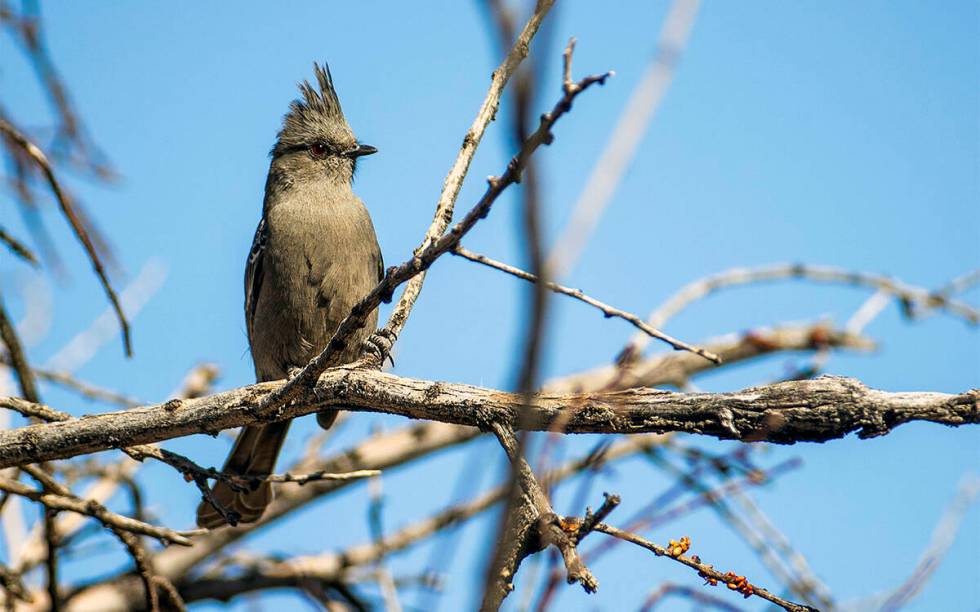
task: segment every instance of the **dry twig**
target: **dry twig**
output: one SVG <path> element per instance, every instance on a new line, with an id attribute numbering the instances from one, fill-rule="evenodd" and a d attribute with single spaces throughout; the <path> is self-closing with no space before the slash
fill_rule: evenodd
<path id="1" fill-rule="evenodd" d="M 615 528 L 606 524 L 597 524 L 595 530 L 637 545 L 651 551 L 658 556 L 672 559 L 697 571 L 699 576 L 705 579 L 707 584 L 715 585 L 720 582 L 727 585 L 729 589 L 738 591 L 746 597 L 755 595 L 781 607 L 789 612 L 819 612 L 814 608 L 787 601 L 754 584 L 749 583 L 743 576 L 739 576 L 732 572 L 723 573 L 704 563 L 695 555 L 689 557 L 682 554 L 686 551 L 686 546 L 666 548 L 632 533 Z M 677 553 L 683 547 L 683 552 Z"/>

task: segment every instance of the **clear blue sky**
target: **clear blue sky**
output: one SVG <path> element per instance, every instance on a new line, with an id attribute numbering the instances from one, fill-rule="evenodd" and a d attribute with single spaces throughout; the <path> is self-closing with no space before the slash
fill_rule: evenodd
<path id="1" fill-rule="evenodd" d="M 267 3 L 205 4 L 61 2 L 43 6 L 51 52 L 93 134 L 124 177 L 113 188 L 73 180 L 130 275 L 156 257 L 169 268 L 165 286 L 134 321 L 135 358 L 126 361 L 111 342 L 79 374 L 151 401 L 162 399 L 200 359 L 220 364 L 223 388 L 252 382 L 241 308 L 243 264 L 259 212 L 270 147 L 282 115 L 314 60 L 329 61 L 350 123 L 359 137 L 381 151 L 361 164 L 355 189 L 371 208 L 386 261 L 396 263 L 408 256 L 429 223 L 439 189 L 499 59 L 479 4 L 446 1 L 427 3 Z M 673 83 L 623 183 L 569 283 L 619 306 L 644 314 L 687 281 L 730 267 L 796 261 L 885 273 L 930 288 L 980 264 L 979 8 L 977 2 L 868 2 L 813 3 L 712 2 L 703 7 Z M 980 433 L 912 424 L 882 439 L 772 448 L 766 462 L 801 456 L 805 465 L 757 494 L 760 502 L 841 601 L 893 588 L 911 571 L 963 473 L 980 470 Z M 555 145 L 541 151 L 549 234 L 559 231 L 629 94 L 650 58 L 667 3 L 565 3 L 555 11 L 546 36 L 550 73 L 540 99 L 550 105 L 556 94 L 561 45 L 577 36 L 576 73 L 616 70 L 607 87 L 586 93 L 557 129 Z M 437 263 L 398 347 L 396 373 L 509 388 L 520 344 L 527 288 L 501 276 L 451 258 Z M 893 304 L 867 331 L 883 345 L 874 356 L 834 356 L 827 369 L 884 389 L 954 391 L 980 386 L 977 331 L 944 315 L 909 324 Z M 842 323 L 868 294 L 860 290 L 786 284 L 736 290 L 700 303 L 672 322 L 666 331 L 693 340 L 758 326 L 828 316 Z M 313 554 L 366 540 L 366 487 L 358 486 L 247 542 L 268 550 Z M 699 585 L 696 575 L 637 550 L 622 549 L 594 567 L 602 588 L 592 598 L 568 587 L 562 609 L 634 609 L 663 580 Z M 556 301 L 546 372 L 554 376 L 609 362 L 632 330 L 577 304 Z M 979 605 L 980 513 L 974 506 L 948 556 L 910 610 L 975 610 Z M 53 329 L 30 353 L 41 363 L 104 308 L 104 300 L 76 246 L 51 214 L 48 218 L 71 270 L 71 282 L 56 286 Z M 448 499 L 467 452 L 386 474 L 386 528 L 397 528 Z M 700 555 L 768 587 L 775 580 L 710 510 L 703 510 L 650 535 L 656 541 L 689 534 Z M 470 607 L 479 593 L 483 551 L 496 523 L 493 517 L 474 522 L 463 533 L 442 604 L 446 610 Z M 33 76 L 8 38 L 0 40 L 0 98 L 19 123 L 38 127 L 49 120 Z M 466 245 L 511 263 L 522 261 L 515 194 L 509 194 Z M 189 526 L 197 494 L 171 471 L 149 467 L 150 503 L 170 526 Z M 597 486 L 623 495 L 623 518 L 668 484 L 663 474 L 637 459 Z M 468 208 L 510 153 L 505 122 L 490 128 L 459 199 Z M 790 358 L 781 357 L 697 381 L 708 390 L 737 389 L 778 376 Z M 227 448 L 222 441 L 202 437 L 170 444 L 204 463 L 219 464 Z M 332 446 L 348 445 L 370 427 L 399 428 L 401 419 L 361 415 Z M 67 564 L 74 576 L 93 575 L 117 566 L 122 557 L 100 555 Z M 501 473 L 500 451 L 482 443 L 484 474 L 472 475 L 488 487 Z M 103 409 L 48 389 L 48 402 L 77 414 Z M 425 546 L 393 559 L 394 571 L 408 574 L 429 557 Z M 5 286 L 29 278 L 9 257 L 0 266 Z M 292 432 L 286 454 L 298 451 L 313 423 L 306 422 Z M 291 594 L 264 598 L 287 610 L 303 605 Z M 690 439 L 705 450 L 726 451 L 734 445 Z M 8 202 L 6 225 L 21 230 Z"/>

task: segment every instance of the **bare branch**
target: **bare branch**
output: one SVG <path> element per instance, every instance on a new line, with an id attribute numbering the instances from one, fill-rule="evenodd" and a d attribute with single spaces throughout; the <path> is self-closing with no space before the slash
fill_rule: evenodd
<path id="1" fill-rule="evenodd" d="M 495 423 L 491 427 L 499 442 L 506 452 L 514 469 L 514 478 L 522 491 L 524 502 L 510 504 L 505 517 L 505 527 L 500 533 L 501 542 L 490 568 L 488 587 L 484 593 L 481 610 L 497 610 L 503 600 L 513 588 L 512 582 L 523 559 L 552 545 L 560 552 L 565 564 L 567 583 L 579 582 L 587 593 L 596 592 L 599 583 L 579 557 L 574 540 L 577 530 L 566 532 L 561 518 L 555 513 L 526 460 L 510 427 Z"/>
<path id="2" fill-rule="evenodd" d="M 452 220 L 455 202 L 477 148 L 487 127 L 496 115 L 504 88 L 523 60 L 527 57 L 531 42 L 551 8 L 555 0 L 538 0 L 532 13 L 504 60 L 493 73 L 489 90 L 471 126 L 464 137 L 462 147 L 444 182 L 433 220 L 415 254 L 420 255 L 442 237 Z M 425 274 L 424 270 L 407 284 L 386 325 L 386 330 L 397 337 L 403 328 L 423 285 Z"/>

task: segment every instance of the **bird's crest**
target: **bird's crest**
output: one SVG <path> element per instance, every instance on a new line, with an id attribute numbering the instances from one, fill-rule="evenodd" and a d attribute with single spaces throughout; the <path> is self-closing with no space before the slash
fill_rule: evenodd
<path id="1" fill-rule="evenodd" d="M 283 148 L 307 144 L 315 140 L 330 139 L 353 139 L 353 134 L 343 114 L 328 65 L 313 64 L 318 90 L 307 80 L 298 85 L 303 98 L 294 100 L 290 105 L 289 112 L 285 115 L 282 128 L 278 135 L 278 143 L 272 152 L 274 156 Z"/>
<path id="2" fill-rule="evenodd" d="M 322 115 L 332 116 L 340 120 L 344 119 L 339 99 L 335 90 L 329 67 L 326 63 L 321 66 L 314 61 L 313 67 L 319 88 L 318 93 L 308 80 L 299 85 L 304 99 L 294 101 L 291 107 L 291 111 L 312 112 Z"/>

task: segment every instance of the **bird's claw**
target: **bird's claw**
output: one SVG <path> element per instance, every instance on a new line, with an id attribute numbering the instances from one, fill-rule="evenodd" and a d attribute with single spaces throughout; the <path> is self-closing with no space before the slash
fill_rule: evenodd
<path id="1" fill-rule="evenodd" d="M 396 334 L 384 328 L 377 330 L 361 343 L 363 352 L 372 355 L 379 363 L 383 363 L 387 359 L 391 360 L 393 366 L 394 362 L 391 356 L 391 351 L 397 338 Z"/>

